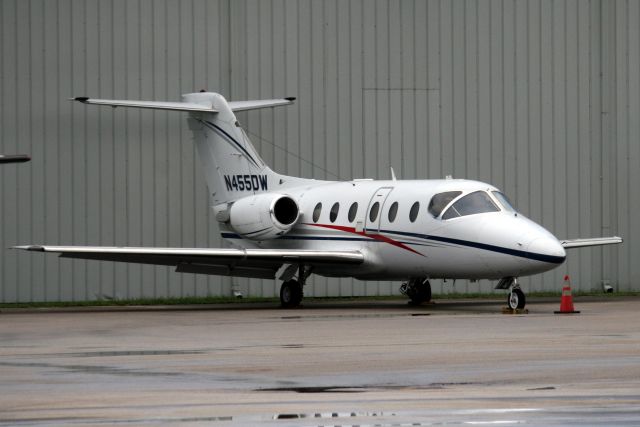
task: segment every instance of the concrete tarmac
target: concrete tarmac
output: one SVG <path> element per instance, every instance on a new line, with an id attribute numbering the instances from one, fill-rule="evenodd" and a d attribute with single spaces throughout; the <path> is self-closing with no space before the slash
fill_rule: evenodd
<path id="1" fill-rule="evenodd" d="M 407 306 L 403 301 L 305 302 L 304 309 L 282 310 L 272 305 L 255 305 L 133 309 L 49 310 L 0 310 L 0 425 L 164 425 L 369 426 L 498 424 L 503 425 L 640 425 L 640 298 L 576 299 L 579 315 L 554 315 L 560 301 L 532 300 L 527 315 L 503 315 L 501 301 L 442 301 L 418 307 Z"/>

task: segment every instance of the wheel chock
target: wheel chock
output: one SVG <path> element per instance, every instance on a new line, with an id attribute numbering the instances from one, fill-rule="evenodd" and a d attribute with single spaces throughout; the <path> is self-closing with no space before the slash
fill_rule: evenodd
<path id="1" fill-rule="evenodd" d="M 529 312 L 529 310 L 525 308 L 521 309 L 512 309 L 509 307 L 503 307 L 502 310 L 502 314 L 528 314 Z"/>

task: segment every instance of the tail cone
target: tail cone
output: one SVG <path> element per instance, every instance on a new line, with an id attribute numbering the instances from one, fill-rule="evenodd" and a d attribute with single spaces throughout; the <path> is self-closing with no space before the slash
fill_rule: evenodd
<path id="1" fill-rule="evenodd" d="M 559 312 L 558 310 L 553 313 L 560 314 L 565 314 L 580 313 L 580 311 L 576 311 L 574 308 L 571 288 L 569 276 L 565 274 L 564 280 L 564 284 L 562 292 L 560 308 Z"/>

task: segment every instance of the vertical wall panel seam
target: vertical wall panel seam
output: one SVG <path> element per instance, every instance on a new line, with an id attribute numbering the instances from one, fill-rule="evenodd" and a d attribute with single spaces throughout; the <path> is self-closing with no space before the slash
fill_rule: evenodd
<path id="1" fill-rule="evenodd" d="M 6 82 L 5 63 L 5 57 L 6 53 L 4 49 L 5 42 L 4 38 L 5 32 L 5 28 L 0 28 L 0 56 L 0 99 L 5 99 L 4 87 Z M 6 269 L 5 261 L 5 257 L 0 257 L 0 296 L 5 303 L 9 298 L 7 297 L 8 293 Z M 5 153 L 6 147 L 6 130 L 7 126 L 5 114 L 5 102 L 0 102 L 0 150 Z M 5 213 L 6 205 L 4 202 L 0 207 L 0 241 L 3 247 L 8 246 L 4 239 L 6 235 L 6 217 Z M 2 174 L 2 182 L 0 182 L 0 197 L 3 201 L 12 190 L 12 189 L 5 185 L 5 177 L 8 175 Z M 0 24 L 4 22 L 5 2 L 0 1 Z"/>
<path id="2" fill-rule="evenodd" d="M 429 139 L 429 124 L 430 118 L 428 96 L 428 91 L 427 93 L 426 116 L 426 129 L 424 142 L 418 138 L 418 125 L 417 102 L 417 96 L 414 95 L 413 100 L 412 122 L 414 139 L 415 139 L 414 148 L 412 155 L 414 176 L 411 178 L 420 179 L 420 174 L 418 171 L 418 144 L 425 144 L 427 147 L 434 142 Z M 414 1 L 412 14 L 413 20 L 413 26 L 412 41 L 413 51 L 412 53 L 415 59 L 419 56 L 416 36 L 417 20 L 416 5 L 416 1 Z M 429 82 L 429 54 L 429 36 L 428 31 L 425 31 L 425 46 L 426 78 L 426 87 L 428 90 Z M 414 80 L 417 79 L 418 72 L 417 61 L 413 59 L 413 72 Z M 425 10 L 428 17 L 428 0 L 425 0 Z M 429 175 L 430 171 L 428 169 L 425 178 Z M 405 170 L 402 175 L 407 178 Z M 428 159 L 426 159 L 425 164 L 428 164 Z"/>
<path id="3" fill-rule="evenodd" d="M 556 33 L 554 14 L 554 9 L 552 4 L 551 9 L 550 30 L 552 34 L 551 39 L 551 100 L 551 131 L 552 145 L 557 144 L 556 135 L 556 108 L 555 104 L 556 92 L 556 85 L 555 60 L 556 45 L 554 36 Z M 554 153 L 554 148 L 551 149 L 552 161 L 551 160 L 552 165 L 551 169 L 554 180 L 556 177 L 555 171 L 557 166 Z M 554 185 L 553 195 L 551 203 L 553 207 L 552 211 L 557 213 L 556 199 L 557 201 L 557 187 Z M 552 229 L 557 230 L 557 216 L 553 215 Z"/>
<path id="4" fill-rule="evenodd" d="M 625 162 L 627 171 L 631 171 L 631 143 L 632 139 L 631 130 L 631 103 L 629 98 L 635 95 L 630 91 L 631 87 L 629 79 L 632 72 L 630 60 L 630 51 L 632 44 L 630 26 L 630 2 L 627 0 L 626 5 L 626 11 L 625 16 L 627 21 L 626 26 L 627 33 L 626 74 L 627 80 L 626 84 L 629 95 L 625 108 L 627 117 L 626 124 L 626 142 L 625 140 L 626 157 Z M 631 203 L 627 205 L 628 212 L 623 213 L 626 219 L 626 225 L 625 229 L 631 232 L 632 228 L 630 219 Z M 629 173 L 626 178 L 627 182 L 626 188 L 630 189 L 634 188 L 631 181 L 631 176 Z M 620 201 L 620 188 L 619 183 L 616 183 L 616 202 Z M 631 249 L 627 253 L 628 260 L 626 269 L 630 269 L 631 261 Z M 615 232 L 620 233 L 620 224 L 618 221 Z M 640 78 L 640 70 L 636 70 L 636 78 Z M 630 272 L 624 275 L 631 281 L 631 276 Z M 616 269 L 617 280 L 620 276 L 620 272 Z M 640 26 L 640 13 L 637 21 Z M 640 45 L 640 40 L 635 41 Z M 635 197 L 639 197 L 636 191 Z M 616 252 L 620 251 L 616 247 Z M 619 139 L 615 142 L 619 143 Z M 634 197 L 632 194 L 630 197 Z"/>
<path id="5" fill-rule="evenodd" d="M 476 2 L 476 13 L 475 18 L 476 22 L 475 41 L 476 45 L 475 46 L 476 82 L 476 125 L 477 143 L 476 166 L 478 174 L 478 180 L 482 176 L 481 171 L 480 151 L 483 149 L 482 144 L 483 142 L 480 133 L 480 125 L 481 121 L 480 116 L 481 94 L 479 87 L 482 83 L 480 73 L 480 14 L 481 14 L 480 10 L 481 4 Z"/>
<path id="6" fill-rule="evenodd" d="M 111 172 L 112 178 L 110 179 L 112 192 L 110 196 L 111 202 L 110 208 L 112 211 L 112 234 L 110 242 L 115 245 L 119 244 L 116 240 L 118 234 L 117 212 L 116 193 L 118 190 L 115 179 L 116 173 L 116 163 L 117 159 L 116 154 L 116 118 L 114 113 L 115 109 L 111 109 L 111 118 L 110 122 L 111 130 L 111 141 L 109 141 L 112 157 Z M 113 3 L 110 4 L 111 24 L 111 35 L 110 39 L 111 63 L 110 89 L 111 89 L 110 97 L 115 97 L 115 74 L 116 70 L 115 45 L 115 31 L 113 31 L 115 24 L 115 7 Z M 115 299 L 117 286 L 117 268 L 115 263 L 111 263 L 111 294 Z M 126 113 L 124 115 L 125 130 L 127 125 Z M 126 76 L 124 85 L 126 86 Z M 124 30 L 126 33 L 126 24 Z"/>
<path id="7" fill-rule="evenodd" d="M 28 91 L 27 99 L 33 102 L 33 88 L 31 83 L 33 80 L 33 66 L 32 62 L 33 54 L 33 45 L 32 5 L 30 1 L 27 6 L 28 32 L 28 39 L 27 43 L 28 49 L 27 57 Z M 30 208 L 30 211 L 27 216 L 29 223 L 27 235 L 29 239 L 33 239 L 34 235 L 34 214 L 33 209 L 35 197 L 34 192 L 30 192 L 28 196 Z M 34 268 L 37 264 L 32 257 L 28 261 L 30 271 L 29 275 L 31 279 L 31 286 L 29 286 L 29 292 L 30 300 L 34 300 L 34 282 L 35 278 L 33 272 Z M 30 125 L 25 139 L 28 141 L 29 152 L 33 152 L 33 131 Z M 27 110 L 28 123 L 33 123 L 34 112 L 33 105 L 30 101 Z M 29 175 L 29 183 L 32 188 L 36 180 L 34 168 L 30 168 Z"/>
<path id="8" fill-rule="evenodd" d="M 493 4 L 490 0 L 488 7 L 489 7 L 488 16 L 489 16 L 488 29 L 488 58 L 489 56 L 488 64 L 489 68 L 488 71 L 489 97 L 488 101 L 489 107 L 489 127 L 488 125 L 489 135 L 488 148 L 491 154 L 492 148 L 494 144 L 493 135 L 494 130 L 493 123 L 493 117 L 494 113 L 493 108 L 493 102 L 494 98 L 493 93 L 493 83 L 494 79 L 492 78 L 494 65 L 492 60 L 493 56 L 493 45 L 492 41 L 493 27 Z M 490 172 L 487 176 L 492 177 L 494 168 L 493 163 L 493 155 L 489 155 L 489 166 Z"/>
<path id="9" fill-rule="evenodd" d="M 568 24 L 567 1 L 563 1 L 564 35 L 563 39 L 564 45 L 564 88 L 564 128 L 565 126 L 563 148 L 564 146 L 564 170 L 569 171 L 569 139 L 569 88 L 569 67 L 570 65 L 567 60 L 568 44 Z M 569 221 L 569 210 L 565 205 L 564 214 L 564 223 L 565 227 L 568 227 Z M 567 174 L 565 174 L 564 189 L 565 187 L 565 195 L 568 195 L 570 190 Z M 564 202 L 566 203 L 566 198 Z"/>
<path id="10" fill-rule="evenodd" d="M 519 116 L 518 87 L 518 58 L 519 54 L 518 49 L 518 41 L 520 37 L 520 33 L 517 26 L 518 10 L 516 0 L 511 0 L 513 7 L 512 29 L 514 38 L 513 43 L 513 65 L 513 79 L 512 83 L 514 96 L 513 97 L 514 130 L 513 133 L 514 141 L 510 141 L 514 146 L 514 153 L 515 173 L 513 178 L 515 182 L 515 190 L 516 194 L 521 193 L 521 177 L 518 173 L 519 154 L 519 141 L 521 129 L 520 130 Z"/>
<path id="11" fill-rule="evenodd" d="M 530 33 L 530 16 L 529 7 L 530 3 L 526 3 L 526 27 L 525 31 L 526 47 L 526 80 L 527 84 L 526 88 L 527 98 L 527 109 L 526 132 L 525 132 L 527 144 L 527 178 L 528 208 L 530 213 L 532 213 L 535 202 L 533 199 L 532 182 L 532 169 L 531 165 L 532 151 L 531 147 L 533 140 L 531 133 L 531 106 L 530 101 L 532 97 L 531 90 L 532 81 L 531 80 L 531 57 L 532 53 L 530 47 L 531 40 Z"/>
<path id="12" fill-rule="evenodd" d="M 462 65 L 463 73 L 463 101 L 462 112 L 464 127 L 464 129 L 462 133 L 463 137 L 462 145 L 465 151 L 464 157 L 463 155 L 465 176 L 468 175 L 469 163 L 468 159 L 469 153 L 468 122 L 468 81 L 469 77 L 467 59 L 468 54 L 467 41 L 467 4 L 465 1 L 462 6 L 462 14 L 463 30 L 462 34 L 463 48 L 463 61 Z M 454 157 L 454 163 L 455 161 L 455 155 Z"/>

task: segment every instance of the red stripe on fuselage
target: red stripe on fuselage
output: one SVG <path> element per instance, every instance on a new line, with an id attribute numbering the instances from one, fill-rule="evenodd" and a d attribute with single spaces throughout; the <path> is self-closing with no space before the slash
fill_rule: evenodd
<path id="1" fill-rule="evenodd" d="M 419 255 L 424 257 L 424 255 L 402 243 L 381 234 L 368 234 L 364 231 L 356 231 L 356 229 L 352 227 L 341 226 L 337 225 L 320 224 L 310 223 L 304 224 L 307 225 L 337 230 L 358 235 L 370 238 L 379 241 L 387 243 L 392 245 L 409 251 Z"/>

